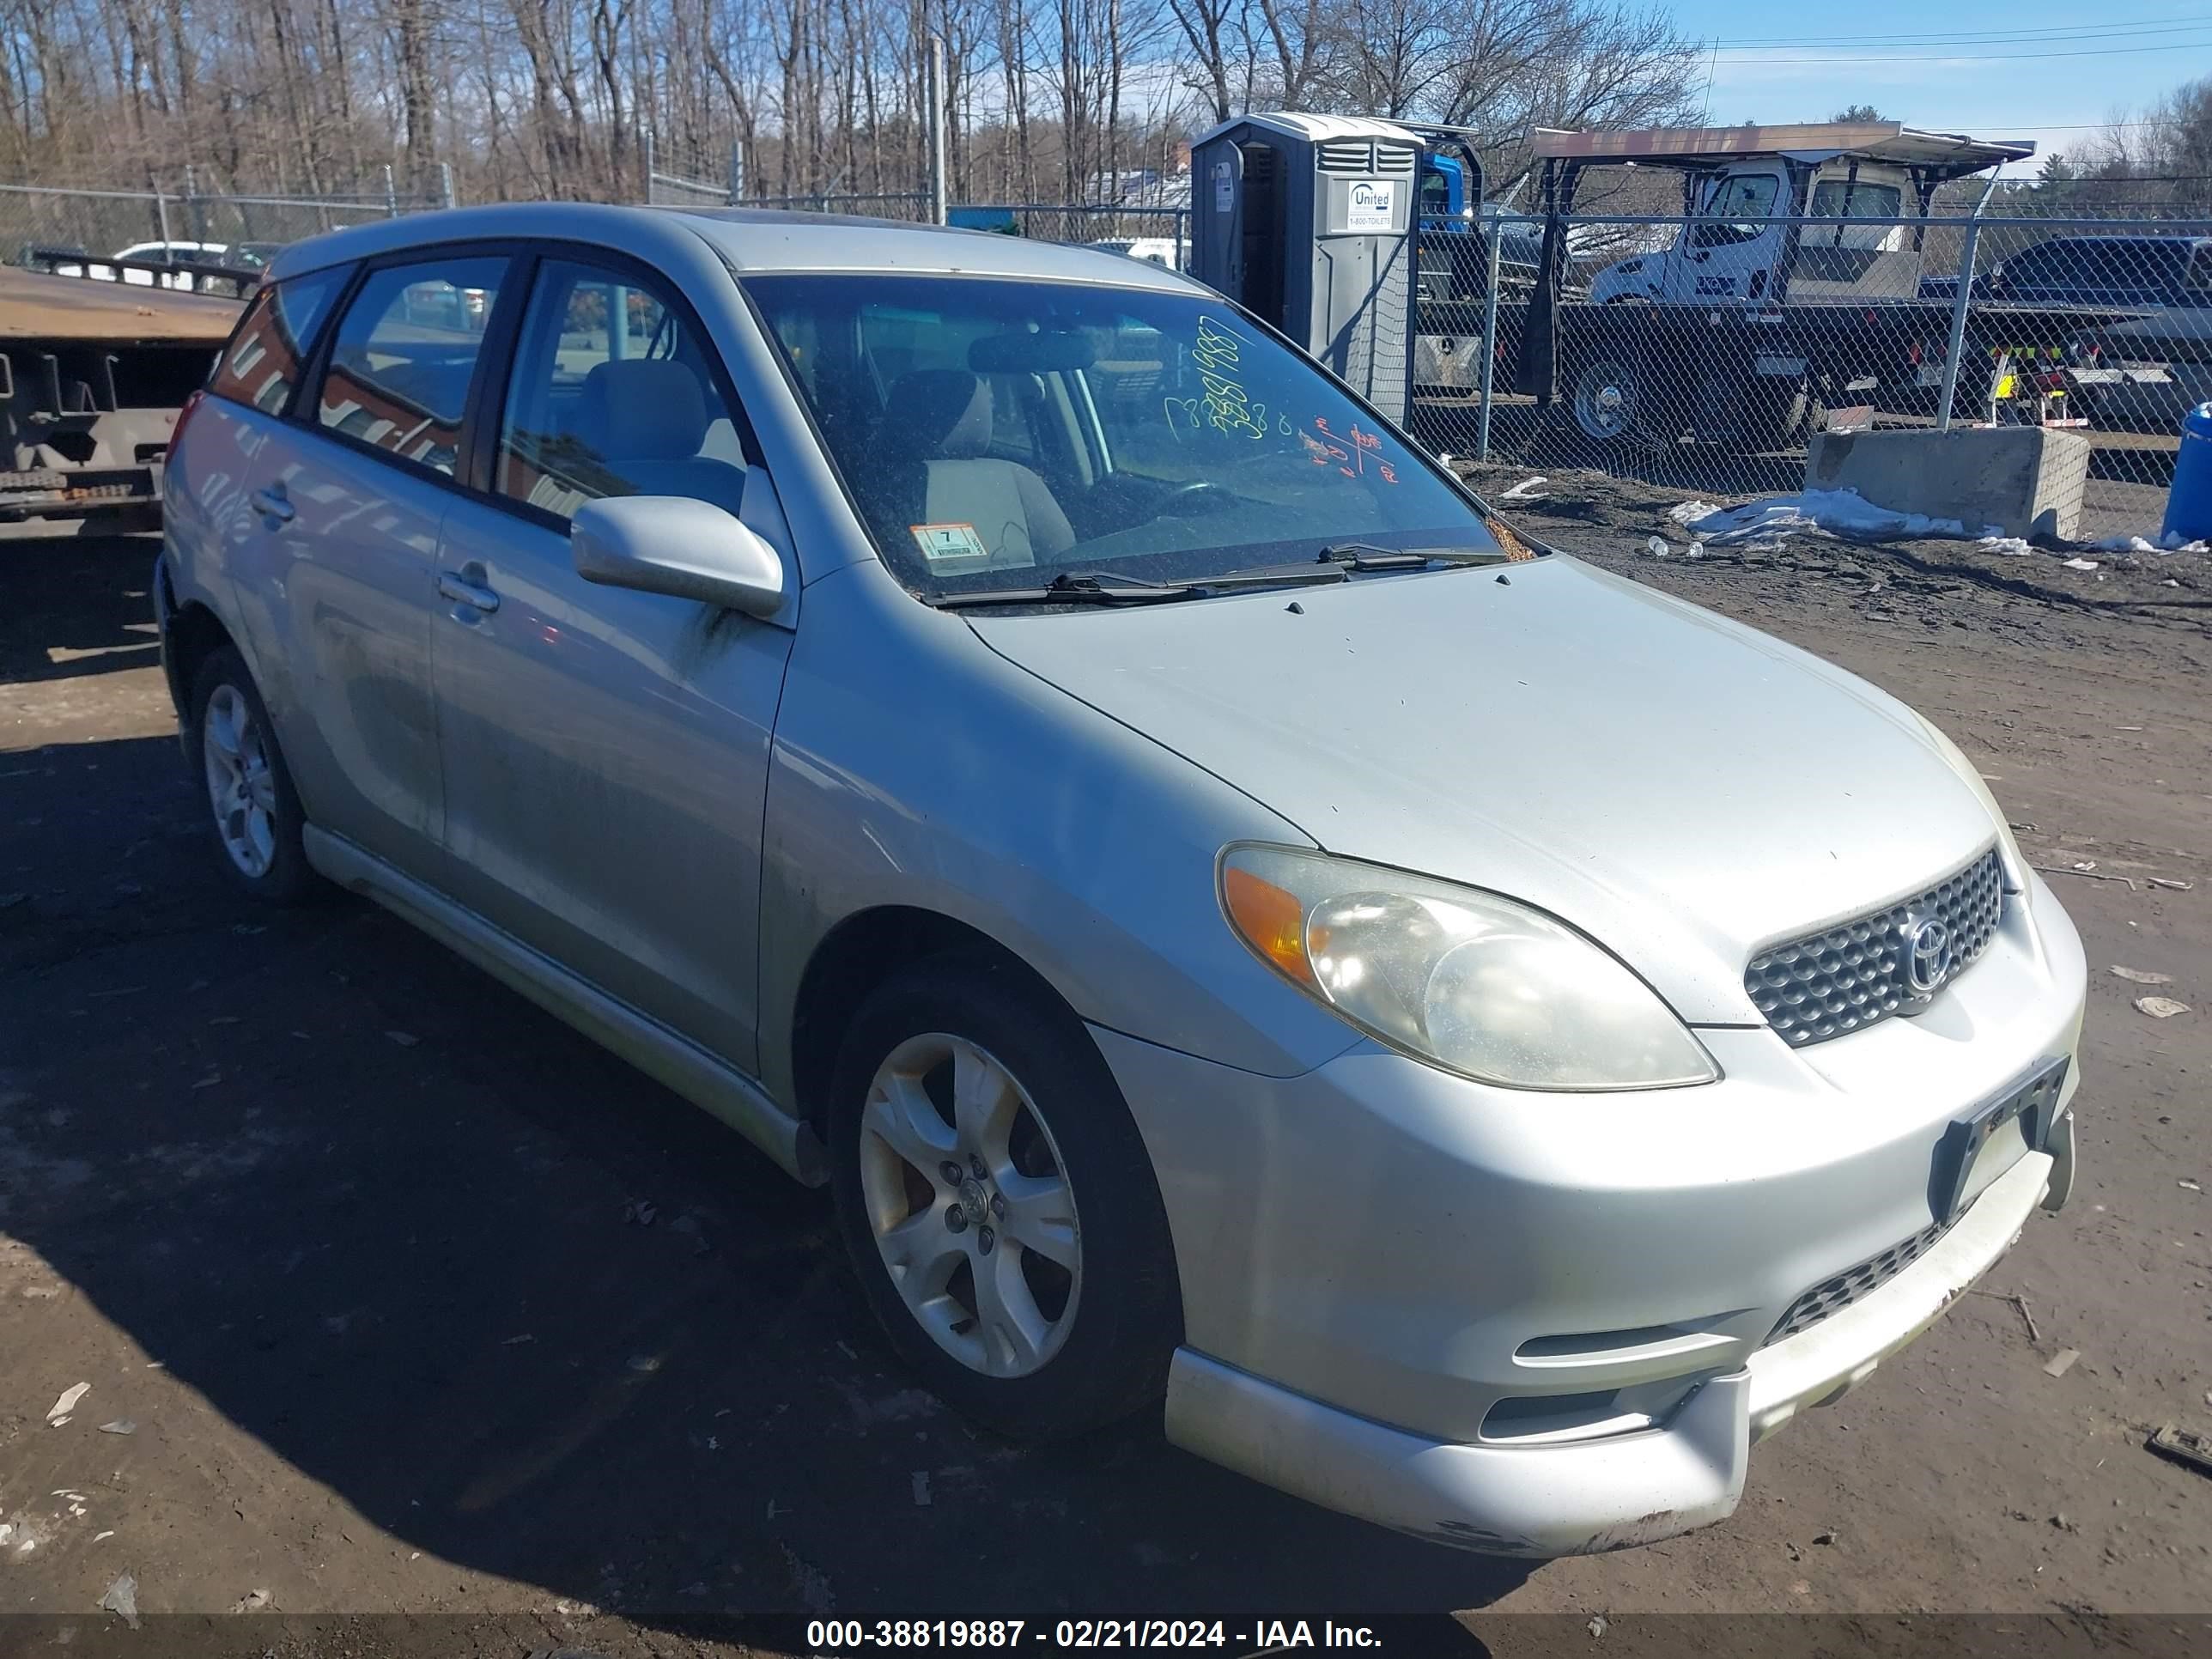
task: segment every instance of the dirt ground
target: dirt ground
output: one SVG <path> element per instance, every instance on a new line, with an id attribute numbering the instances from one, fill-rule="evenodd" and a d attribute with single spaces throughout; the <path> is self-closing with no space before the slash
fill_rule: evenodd
<path id="1" fill-rule="evenodd" d="M 967 1430 L 896 1369 L 834 1253 L 824 1198 L 794 1188 L 734 1137 L 384 913 L 349 901 L 278 916 L 244 909 L 219 881 L 155 661 L 143 541 L 0 545 L 0 1610 L 88 1615 L 124 1571 L 143 1612 L 428 1613 L 525 1615 L 548 1639 L 610 1645 L 714 1608 L 903 1615 L 1326 1607 L 1396 1612 L 1887 1611 L 2203 1611 L 2212 1607 L 2212 1481 L 2145 1451 L 2156 1424 L 2212 1428 L 2212 686 L 2204 562 L 2189 555 L 2076 573 L 2051 555 L 1995 559 L 1949 543 L 1866 549 L 1812 536 L 1687 562 L 1656 492 L 1563 474 L 1513 507 L 1528 532 L 1796 641 L 1908 697 L 1977 759 L 2085 936 L 2093 972 L 2081 1097 L 2082 1182 L 2063 1215 L 2037 1220 L 1984 1287 L 1840 1405 L 1808 1415 L 1758 1451 L 1740 1514 L 1706 1532 L 1632 1553 L 1528 1565 L 1442 1551 L 1322 1512 L 1169 1449 L 1151 1420 L 1045 1452 L 1017 1451 Z M 2155 991 L 2194 1010 L 2161 1021 L 2130 1006 Z M 60 1425 L 49 1408 L 87 1383 Z"/>

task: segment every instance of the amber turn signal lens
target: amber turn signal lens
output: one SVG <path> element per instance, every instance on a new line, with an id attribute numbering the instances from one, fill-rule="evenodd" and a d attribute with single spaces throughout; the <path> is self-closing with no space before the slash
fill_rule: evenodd
<path id="1" fill-rule="evenodd" d="M 1237 931 L 1256 951 L 1298 982 L 1312 987 L 1315 982 L 1304 940 L 1304 905 L 1294 894 L 1234 866 L 1223 871 L 1223 889 L 1225 908 Z"/>

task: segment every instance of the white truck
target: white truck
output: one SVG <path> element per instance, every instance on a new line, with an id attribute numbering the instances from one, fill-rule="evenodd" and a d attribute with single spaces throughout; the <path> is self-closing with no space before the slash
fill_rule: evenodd
<path id="1" fill-rule="evenodd" d="M 1560 409 L 1590 447 L 1702 441 L 1763 449 L 1795 442 L 1820 404 L 1873 401 L 1905 365 L 1904 341 L 1944 335 L 1949 303 L 1922 298 L 1923 250 L 1933 196 L 1942 183 L 2031 156 L 2033 143 L 1922 131 L 1887 121 L 1605 132 L 1539 130 L 1534 136 L 1548 282 L 1539 279 L 1519 359 L 1521 390 Z M 1568 297 L 1569 231 L 1582 240 L 1603 226 L 1588 217 L 1575 224 L 1577 191 L 1593 168 L 1627 167 L 1680 175 L 1681 225 L 1665 246 L 1613 260 L 1590 276 L 1587 301 Z"/>

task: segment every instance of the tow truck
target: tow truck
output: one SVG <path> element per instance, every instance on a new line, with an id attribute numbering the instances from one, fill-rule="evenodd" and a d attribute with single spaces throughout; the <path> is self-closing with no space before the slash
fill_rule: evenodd
<path id="1" fill-rule="evenodd" d="M 207 291 L 224 282 L 241 295 L 258 274 L 222 265 L 116 258 L 88 262 L 75 250 L 31 250 L 24 257 L 48 265 L 46 271 L 0 265 L 0 538 L 158 528 L 163 467 L 178 410 L 199 385 L 240 313 L 240 300 Z M 156 279 L 188 268 L 202 292 L 155 285 Z M 114 272 L 143 269 L 146 285 Z"/>
<path id="2" fill-rule="evenodd" d="M 1519 339 L 1526 307 L 1540 275 L 1541 240 L 1533 222 L 1485 199 L 1485 177 L 1472 129 L 1398 119 L 1393 123 L 1421 143 L 1417 204 L 1415 386 L 1423 393 L 1465 396 L 1479 386 L 1481 351 L 1490 331 L 1487 303 L 1492 242 L 1497 243 L 1498 290 L 1496 304 L 1497 383 L 1511 382 L 1510 344 Z"/>
<path id="3" fill-rule="evenodd" d="M 1948 299 L 1922 295 L 1923 252 L 1935 193 L 1945 183 L 2032 156 L 2033 143 L 1921 131 L 1888 121 L 1604 132 L 1539 130 L 1532 136 L 1544 228 L 1540 274 L 1517 359 L 1518 386 L 1594 451 L 1699 441 L 1762 451 L 1796 443 L 1823 404 L 1881 402 L 1886 387 L 1909 373 L 1905 343 L 1946 337 L 1953 308 Z M 1586 300 L 1573 297 L 1565 279 L 1577 192 L 1593 169 L 1623 166 L 1679 174 L 1683 225 L 1667 246 L 1615 260 L 1590 276 Z M 2083 325 L 2081 312 L 2006 307 L 2001 326 L 2008 343 L 2057 345 Z M 1976 322 L 1997 322 L 1978 306 Z"/>

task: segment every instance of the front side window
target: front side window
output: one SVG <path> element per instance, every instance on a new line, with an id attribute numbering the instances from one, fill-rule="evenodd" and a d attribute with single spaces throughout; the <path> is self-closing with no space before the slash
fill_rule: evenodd
<path id="1" fill-rule="evenodd" d="M 1777 175 L 1769 173 L 1728 175 L 1717 182 L 1708 195 L 1701 220 L 1692 228 L 1690 240 L 1692 247 L 1714 247 L 1756 240 L 1771 227 L 1764 223 L 1742 222 L 1737 216 L 1748 216 L 1755 221 L 1773 215 L 1781 182 Z"/>
<path id="2" fill-rule="evenodd" d="M 494 485 L 498 493 L 566 519 L 591 499 L 628 495 L 679 495 L 706 501 L 736 514 L 742 500 L 744 465 L 739 433 L 707 346 L 655 287 L 600 267 L 550 259 L 539 267 L 520 335 L 501 422 Z"/>
<path id="3" fill-rule="evenodd" d="M 502 256 L 442 257 L 376 270 L 365 279 L 337 324 L 315 413 L 320 425 L 385 451 L 411 465 L 452 475 L 474 370 L 508 262 Z"/>
<path id="4" fill-rule="evenodd" d="M 926 598 L 1008 586 L 1010 570 L 1040 586 L 1061 572 L 1182 583 L 1263 565 L 1312 562 L 1330 545 L 1494 551 L 1498 545 L 1475 505 L 1311 363 L 1218 299 L 1188 294 L 975 277 L 809 275 L 753 277 L 747 285 L 789 362 L 826 445 L 887 563 L 911 591 Z"/>
<path id="5" fill-rule="evenodd" d="M 298 380 L 319 324 L 347 279 L 349 270 L 343 267 L 305 274 L 264 288 L 254 297 L 219 357 L 209 388 L 217 395 L 271 414 L 282 414 Z"/>

